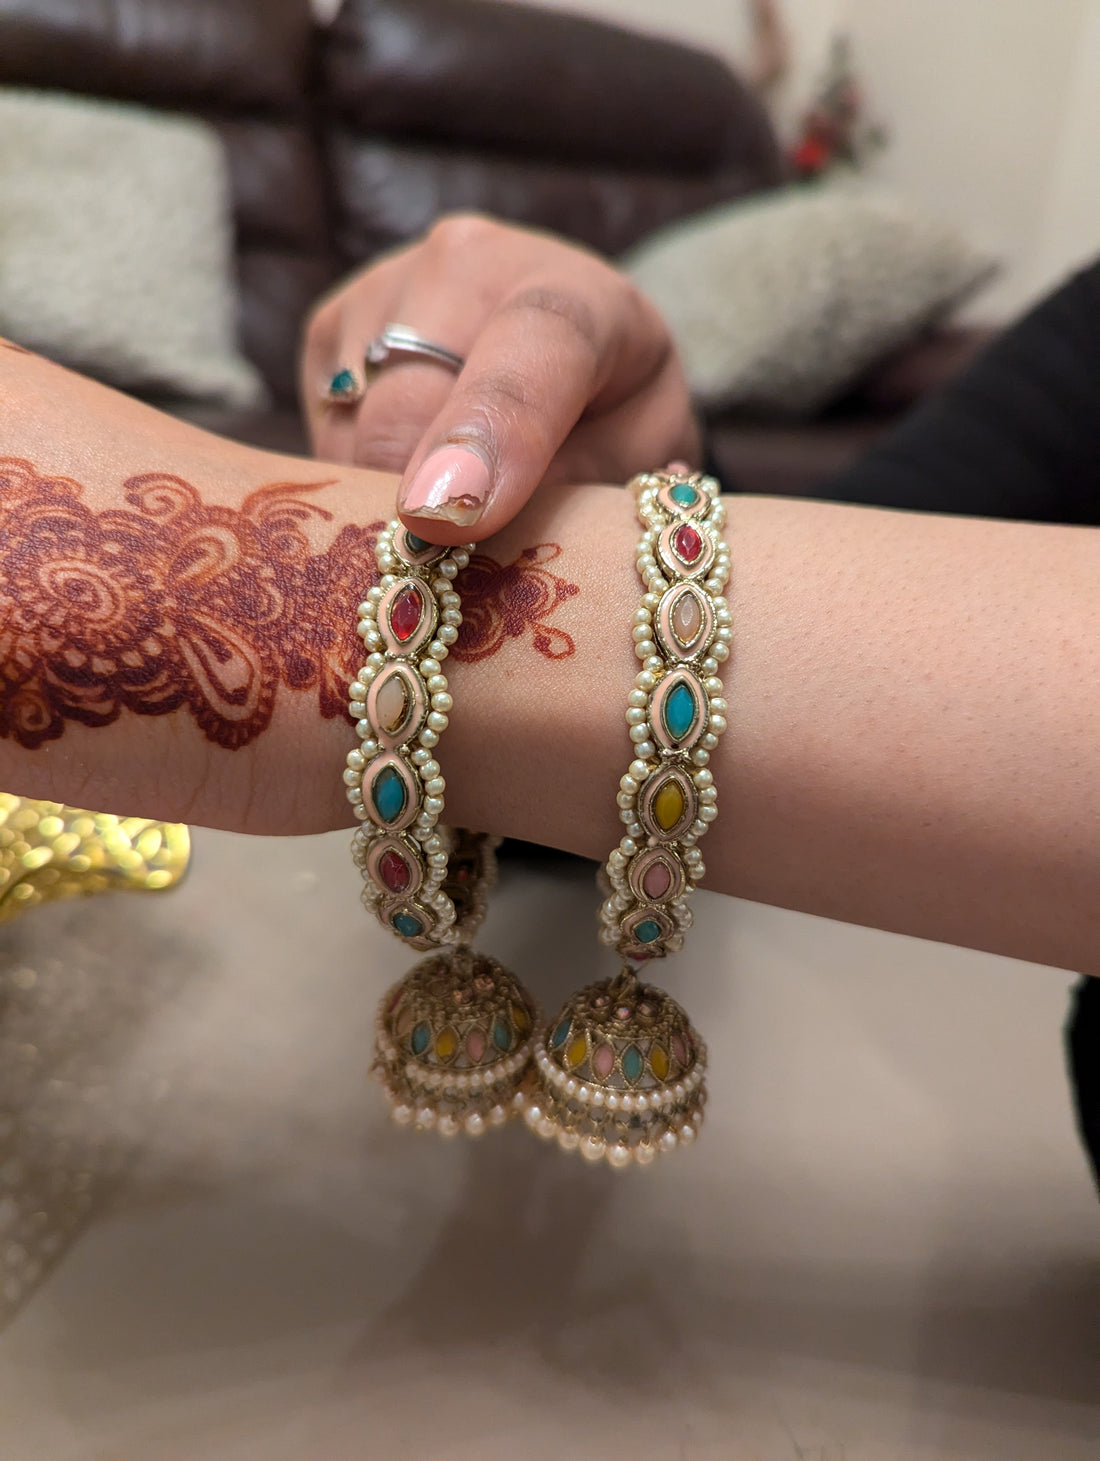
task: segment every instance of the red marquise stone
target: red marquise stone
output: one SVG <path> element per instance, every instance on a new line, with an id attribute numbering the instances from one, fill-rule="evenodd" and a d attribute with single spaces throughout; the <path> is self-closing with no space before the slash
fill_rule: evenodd
<path id="1" fill-rule="evenodd" d="M 403 588 L 393 601 L 389 613 L 390 628 L 398 642 L 405 642 L 414 634 L 420 623 L 423 611 L 423 602 L 419 589 L 412 585 Z"/>
<path id="2" fill-rule="evenodd" d="M 693 563 L 699 557 L 703 550 L 703 542 L 701 536 L 695 527 L 689 524 L 682 524 L 673 537 L 673 545 L 678 556 L 686 563 Z"/>
<path id="3" fill-rule="evenodd" d="M 408 864 L 396 851 L 389 849 L 380 858 L 377 866 L 380 879 L 389 890 L 395 893 L 400 893 L 406 890 L 412 880 Z"/>

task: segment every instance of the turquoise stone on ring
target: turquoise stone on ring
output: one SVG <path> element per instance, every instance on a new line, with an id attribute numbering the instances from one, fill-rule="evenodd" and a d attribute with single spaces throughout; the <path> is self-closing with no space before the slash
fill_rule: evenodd
<path id="1" fill-rule="evenodd" d="M 632 931 L 637 942 L 645 944 L 653 942 L 661 936 L 661 926 L 653 919 L 645 919 L 635 925 Z"/>
<path id="2" fill-rule="evenodd" d="M 328 397 L 333 400 L 355 400 L 359 394 L 359 384 L 351 368 L 343 367 L 332 376 L 328 386 Z"/>
<path id="3" fill-rule="evenodd" d="M 681 506 L 686 507 L 694 506 L 698 499 L 698 494 L 695 488 L 688 483 L 679 483 L 672 487 L 669 494 L 674 501 Z"/>

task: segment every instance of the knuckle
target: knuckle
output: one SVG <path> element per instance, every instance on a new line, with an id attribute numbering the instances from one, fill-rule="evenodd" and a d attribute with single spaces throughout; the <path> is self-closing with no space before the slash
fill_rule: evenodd
<path id="1" fill-rule="evenodd" d="M 594 356 L 599 355 L 601 336 L 600 325 L 595 308 L 575 290 L 557 285 L 542 284 L 528 286 L 516 292 L 504 306 L 505 311 L 530 312 L 543 321 L 551 321 L 562 326 Z"/>
<path id="2" fill-rule="evenodd" d="M 531 413 L 537 404 L 538 394 L 534 383 L 520 371 L 504 365 L 498 365 L 478 373 L 463 387 L 463 394 L 470 405 L 506 420 L 512 420 L 518 415 Z"/>
<path id="3" fill-rule="evenodd" d="M 426 243 L 434 250 L 446 253 L 454 251 L 464 251 L 470 248 L 488 246 L 492 239 L 503 231 L 502 227 L 484 215 L 471 211 L 447 214 L 437 220 L 426 234 Z"/>

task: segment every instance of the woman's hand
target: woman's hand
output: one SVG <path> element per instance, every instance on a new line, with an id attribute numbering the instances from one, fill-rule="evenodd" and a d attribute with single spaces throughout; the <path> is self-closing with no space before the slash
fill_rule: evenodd
<path id="1" fill-rule="evenodd" d="M 316 308 L 307 330 L 300 378 L 314 452 L 322 458 L 403 473 L 397 502 L 407 526 L 442 543 L 486 538 L 512 519 L 541 482 L 618 481 L 675 457 L 696 463 L 701 443 L 682 370 L 663 318 L 630 280 L 593 254 L 545 235 L 466 215 L 444 218 L 419 242 L 376 263 L 351 279 Z M 459 376 L 431 362 L 405 361 L 382 369 L 357 404 L 324 405 L 322 386 L 343 366 L 359 371 L 368 342 L 393 321 L 466 358 Z"/>

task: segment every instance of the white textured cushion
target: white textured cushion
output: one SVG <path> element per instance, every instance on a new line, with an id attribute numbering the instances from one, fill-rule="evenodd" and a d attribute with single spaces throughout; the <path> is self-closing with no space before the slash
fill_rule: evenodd
<path id="1" fill-rule="evenodd" d="M 123 388 L 249 405 L 263 399 L 262 378 L 235 348 L 236 303 L 232 272 L 232 238 L 225 160 L 217 135 L 202 122 L 67 95 L 0 88 L 0 332 L 57 360 Z"/>
<path id="2" fill-rule="evenodd" d="M 623 261 L 629 273 L 664 313 L 680 349 L 693 395 L 704 408 L 744 407 L 791 414 L 816 412 L 850 385 L 874 360 L 918 334 L 992 273 L 994 264 L 951 230 L 891 200 L 851 191 L 798 188 L 698 215 L 649 238 Z"/>

